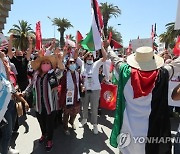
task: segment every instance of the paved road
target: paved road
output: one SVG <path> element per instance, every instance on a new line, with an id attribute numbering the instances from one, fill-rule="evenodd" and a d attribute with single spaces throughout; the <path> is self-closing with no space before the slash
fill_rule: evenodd
<path id="1" fill-rule="evenodd" d="M 99 118 L 99 133 L 98 135 L 94 135 L 92 131 L 92 125 L 88 122 L 86 126 L 83 128 L 79 128 L 78 126 L 80 119 L 80 115 L 77 117 L 75 122 L 77 126 L 77 129 L 75 130 L 70 129 L 71 136 L 66 136 L 63 132 L 62 125 L 60 125 L 55 129 L 54 138 L 54 146 L 51 152 L 48 153 L 55 154 L 109 154 L 119 154 L 119 150 L 112 147 L 109 143 L 109 138 L 111 131 L 112 125 L 114 112 L 112 111 L 102 110 L 102 114 Z M 46 152 L 43 145 L 38 144 L 38 139 L 41 135 L 39 126 L 37 120 L 34 115 L 34 114 L 33 110 L 27 114 L 27 120 L 22 117 L 20 118 L 20 122 L 19 135 L 14 135 L 13 138 L 12 142 L 12 146 L 19 150 L 20 150 L 20 154 L 46 154 Z M 171 118 L 172 128 L 172 134 L 175 134 L 179 123 L 180 122 L 180 118 Z M 16 139 L 15 143 L 14 139 Z"/>
<path id="2" fill-rule="evenodd" d="M 89 121 L 86 126 L 83 128 L 79 128 L 78 126 L 80 119 L 80 114 L 76 119 L 75 124 L 77 125 L 77 129 L 75 130 L 70 129 L 71 136 L 66 136 L 63 132 L 62 125 L 60 125 L 55 129 L 54 138 L 54 145 L 52 151 L 48 153 L 55 154 L 94 154 L 98 153 L 103 154 L 119 154 L 119 150 L 112 147 L 109 143 L 109 138 L 111 131 L 113 119 L 114 112 L 112 111 L 108 111 L 102 110 L 102 114 L 99 118 L 99 133 L 98 135 L 94 135 L 92 131 L 92 126 Z M 20 151 L 20 154 L 46 154 L 46 152 L 43 145 L 38 144 L 38 139 L 41 135 L 39 126 L 37 120 L 34 116 L 34 112 L 31 111 L 31 112 L 27 114 L 27 120 L 22 117 L 21 117 L 20 121 L 19 136 L 13 135 L 12 146 L 14 147 Z M 16 138 L 16 142 L 13 142 L 15 138 Z"/>

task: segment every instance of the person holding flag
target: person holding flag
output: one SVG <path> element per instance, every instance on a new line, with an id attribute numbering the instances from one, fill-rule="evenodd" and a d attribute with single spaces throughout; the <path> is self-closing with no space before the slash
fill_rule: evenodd
<path id="1" fill-rule="evenodd" d="M 164 61 L 163 58 L 155 54 L 152 47 L 147 47 L 145 46 L 137 48 L 135 53 L 132 54 L 127 57 L 127 63 L 122 62 L 122 61 L 112 50 L 109 45 L 107 49 L 108 56 L 114 64 L 115 68 L 119 75 L 118 86 L 117 102 L 116 107 L 115 118 L 110 138 L 110 144 L 114 147 L 118 147 L 123 154 L 137 153 L 138 154 L 163 154 L 161 153 L 171 154 L 171 149 L 172 145 L 170 140 L 166 142 L 161 142 L 161 139 L 171 138 L 171 131 L 169 115 L 168 106 L 168 89 L 169 79 L 171 79 L 173 75 L 180 71 L 180 58 L 177 59 L 169 65 L 168 64 L 164 65 Z M 132 139 L 140 137 L 144 137 L 144 139 L 152 140 L 149 142 L 136 142 Z M 157 142 L 151 141 L 156 138 Z M 123 138 L 126 138 L 125 143 L 123 139 Z"/>
<path id="2" fill-rule="evenodd" d="M 88 111 L 89 103 L 91 103 L 91 112 L 92 110 L 91 117 L 91 122 L 93 125 L 93 130 L 94 134 L 98 134 L 97 120 L 98 112 L 99 100 L 100 96 L 100 92 L 101 88 L 99 80 L 99 68 L 104 64 L 102 63 L 106 61 L 106 53 L 104 48 L 102 44 L 102 47 L 101 52 L 103 57 L 98 60 L 94 62 L 94 58 L 92 52 L 87 52 L 84 57 L 84 62 L 83 60 L 82 64 L 78 63 L 80 67 L 83 63 L 82 70 L 82 72 L 81 72 L 83 80 L 84 86 L 85 95 L 83 99 L 82 106 L 83 104 L 83 109 L 82 114 L 83 112 L 83 118 L 81 122 L 80 127 L 82 127 L 87 123 L 88 115 Z M 81 59 L 77 60 L 80 61 L 80 60 Z"/>

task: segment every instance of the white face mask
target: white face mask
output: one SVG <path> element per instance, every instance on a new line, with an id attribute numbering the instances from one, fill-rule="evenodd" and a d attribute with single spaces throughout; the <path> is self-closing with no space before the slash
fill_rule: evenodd
<path id="1" fill-rule="evenodd" d="M 90 65 L 93 64 L 93 60 L 87 60 L 86 63 Z"/>

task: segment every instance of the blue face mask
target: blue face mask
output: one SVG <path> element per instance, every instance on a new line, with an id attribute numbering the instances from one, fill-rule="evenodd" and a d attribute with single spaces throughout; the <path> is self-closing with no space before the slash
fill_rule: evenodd
<path id="1" fill-rule="evenodd" d="M 71 71 L 75 71 L 76 69 L 76 64 L 71 64 L 69 67 L 69 68 Z"/>

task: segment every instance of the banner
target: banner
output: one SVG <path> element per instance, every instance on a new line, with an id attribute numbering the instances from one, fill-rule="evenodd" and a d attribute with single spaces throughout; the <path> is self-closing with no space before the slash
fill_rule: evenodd
<path id="1" fill-rule="evenodd" d="M 152 38 L 146 38 L 142 39 L 135 39 L 131 41 L 132 49 L 133 52 L 135 52 L 137 48 L 144 46 L 152 47 L 153 43 L 153 42 Z"/>
<path id="2" fill-rule="evenodd" d="M 171 80 L 169 82 L 168 99 L 168 104 L 169 106 L 173 106 L 180 107 L 180 100 L 176 101 L 172 100 L 171 96 L 174 89 L 174 88 L 180 84 L 180 73 L 176 73 L 178 74 L 175 74 Z"/>
<path id="3" fill-rule="evenodd" d="M 106 109 L 111 110 L 115 110 L 116 106 L 117 90 L 117 86 L 112 84 L 106 84 L 102 83 L 101 86 L 100 102 L 100 107 Z"/>

